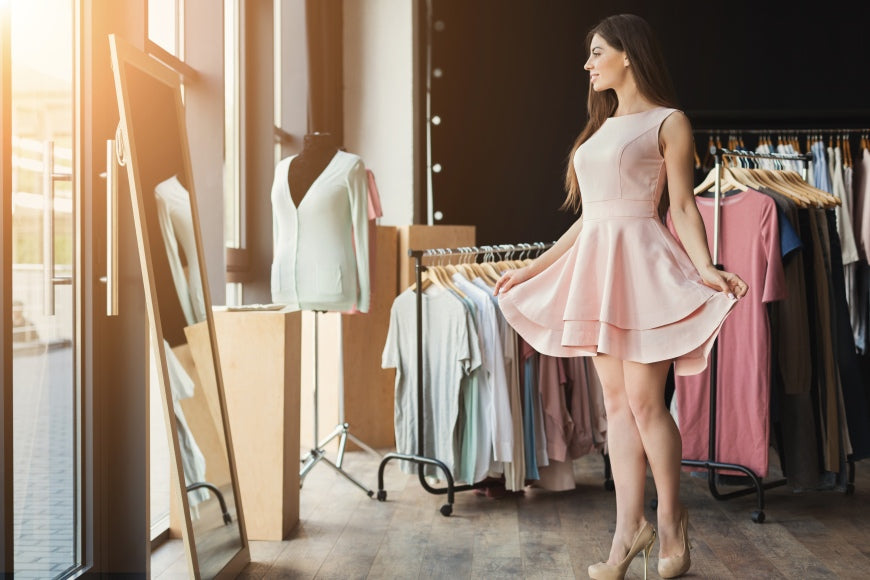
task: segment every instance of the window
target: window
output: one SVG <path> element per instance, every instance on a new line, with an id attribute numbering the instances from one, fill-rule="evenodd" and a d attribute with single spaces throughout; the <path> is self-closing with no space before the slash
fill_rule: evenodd
<path id="1" fill-rule="evenodd" d="M 184 11 L 183 0 L 148 0 L 147 4 L 148 32 L 148 39 L 173 56 L 184 61 L 183 46 L 183 15 Z"/>

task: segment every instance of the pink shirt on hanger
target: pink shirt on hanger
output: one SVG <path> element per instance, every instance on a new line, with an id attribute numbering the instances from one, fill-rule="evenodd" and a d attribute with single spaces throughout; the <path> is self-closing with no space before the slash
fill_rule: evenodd
<path id="1" fill-rule="evenodd" d="M 783 299 L 787 294 L 780 251 L 778 218 L 775 203 L 771 198 L 752 189 L 724 198 L 721 209 L 721 240 L 719 261 L 725 269 L 741 276 L 749 286 L 749 292 L 738 302 L 731 315 L 722 326 L 718 341 L 718 376 L 716 461 L 741 464 L 750 468 L 761 477 L 767 476 L 768 466 L 770 395 L 770 329 L 766 303 Z M 680 429 L 683 440 L 683 459 L 708 459 L 710 375 L 708 367 L 699 375 L 676 377 L 677 403 Z M 714 202 L 711 198 L 697 197 L 697 204 L 704 221 L 708 240 L 712 247 Z M 677 235 L 669 214 L 668 224 L 672 232 Z"/>

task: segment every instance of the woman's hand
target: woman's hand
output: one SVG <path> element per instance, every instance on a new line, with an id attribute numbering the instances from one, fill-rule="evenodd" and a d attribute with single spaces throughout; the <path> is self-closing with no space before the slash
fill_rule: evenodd
<path id="1" fill-rule="evenodd" d="M 524 266 L 526 267 L 506 271 L 498 280 L 494 288 L 493 294 L 497 295 L 501 292 L 506 292 L 515 285 L 519 284 L 533 277 L 534 275 L 529 266 Z"/>
<path id="2" fill-rule="evenodd" d="M 733 297 L 740 299 L 748 292 L 748 285 L 736 274 L 718 269 L 711 265 L 700 272 L 704 284 L 716 290 L 727 292 Z"/>

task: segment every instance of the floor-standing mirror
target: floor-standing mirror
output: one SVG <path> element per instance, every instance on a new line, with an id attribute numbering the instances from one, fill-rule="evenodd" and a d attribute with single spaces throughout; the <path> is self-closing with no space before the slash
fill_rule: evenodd
<path id="1" fill-rule="evenodd" d="M 133 203 L 148 313 L 152 354 L 151 377 L 159 383 L 170 442 L 170 456 L 174 469 L 184 519 L 182 529 L 191 575 L 197 578 L 233 578 L 250 559 L 236 476 L 202 248 L 195 191 L 192 177 L 180 78 L 174 71 L 114 36 L 109 36 L 121 121 L 121 142 Z"/>

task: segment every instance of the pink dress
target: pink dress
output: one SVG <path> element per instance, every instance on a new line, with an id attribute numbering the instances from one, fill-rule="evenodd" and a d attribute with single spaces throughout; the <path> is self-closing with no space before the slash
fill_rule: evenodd
<path id="1" fill-rule="evenodd" d="M 767 477 L 770 445 L 771 341 L 767 304 L 786 298 L 787 290 L 780 249 L 779 226 L 776 205 L 772 198 L 752 190 L 724 198 L 721 209 L 722 240 L 720 261 L 730 270 L 739 272 L 749 285 L 750 291 L 736 306 L 721 330 L 718 346 L 716 460 L 748 466 L 760 477 Z M 709 370 L 694 376 L 676 378 L 676 388 L 683 457 L 687 460 L 708 457 L 709 441 L 709 389 L 703 387 L 710 384 Z M 698 204 L 709 237 L 713 236 L 714 199 L 700 198 Z"/>
<path id="2" fill-rule="evenodd" d="M 657 108 L 643 112 L 607 119 L 598 131 L 579 148 L 573 160 L 583 198 L 583 225 L 574 245 L 547 269 L 500 296 L 499 303 L 506 319 L 527 342 L 543 354 L 562 357 L 589 356 L 605 353 L 624 360 L 647 363 L 674 359 L 676 375 L 698 374 L 706 367 L 708 354 L 723 321 L 737 301 L 704 285 L 689 257 L 658 217 L 657 208 L 666 180 L 665 162 L 658 148 L 659 127 L 675 109 Z"/>

